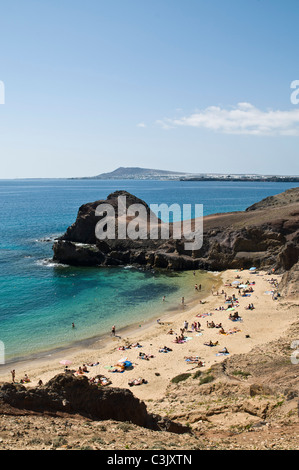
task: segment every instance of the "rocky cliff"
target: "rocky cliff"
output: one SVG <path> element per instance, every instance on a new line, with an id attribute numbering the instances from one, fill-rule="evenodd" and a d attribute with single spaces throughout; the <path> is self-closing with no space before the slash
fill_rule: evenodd
<path id="1" fill-rule="evenodd" d="M 168 240 L 153 240 L 149 238 L 149 222 L 151 211 L 147 204 L 126 191 L 118 191 L 109 195 L 107 199 L 86 204 L 80 207 L 76 221 L 60 239 L 56 240 L 53 246 L 55 261 L 71 265 L 90 266 L 135 265 L 153 268 L 163 268 L 175 270 L 203 269 L 210 270 L 222 270 L 230 268 L 248 268 L 252 266 L 259 268 L 273 268 L 277 271 L 288 271 L 299 261 L 299 188 L 294 188 L 283 193 L 266 199 L 250 207 L 245 211 L 211 215 L 203 218 L 203 246 L 199 249 L 191 252 L 185 249 L 185 239 L 173 239 L 175 224 L 170 224 L 170 236 Z M 133 204 L 142 204 L 145 208 L 148 219 L 143 222 L 148 235 L 147 239 L 118 239 L 116 234 L 115 239 L 98 240 L 95 234 L 96 225 L 103 218 L 96 215 L 96 208 L 101 204 L 108 204 L 113 207 L 117 219 L 124 216 L 118 213 L 117 197 L 121 195 L 126 197 L 127 208 Z M 133 220 L 132 216 L 126 218 L 126 224 Z M 161 220 L 157 218 L 157 224 L 161 227 Z"/>

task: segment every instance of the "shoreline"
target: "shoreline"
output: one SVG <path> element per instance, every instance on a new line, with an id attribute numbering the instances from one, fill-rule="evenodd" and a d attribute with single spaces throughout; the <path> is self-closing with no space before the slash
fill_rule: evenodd
<path id="1" fill-rule="evenodd" d="M 32 381 L 25 386 L 30 387 L 37 386 L 39 380 L 45 383 L 59 373 L 63 373 L 64 369 L 58 362 L 66 358 L 72 360 L 71 369 L 75 371 L 84 364 L 98 364 L 88 367 L 89 372 L 84 375 L 90 378 L 100 374 L 105 376 L 112 382 L 111 387 L 129 388 L 128 381 L 143 377 L 148 383 L 132 387 L 133 394 L 145 402 L 149 400 L 163 399 L 172 378 L 182 373 L 198 370 L 207 371 L 213 364 L 224 361 L 225 357 L 217 355 L 218 351 L 226 346 L 230 355 L 245 354 L 255 347 L 279 338 L 298 317 L 295 313 L 282 314 L 285 307 L 265 293 L 272 289 L 268 282 L 273 276 L 279 283 L 281 275 L 268 275 L 265 271 L 253 274 L 246 270 L 227 270 L 220 273 L 215 273 L 215 285 L 217 282 L 218 294 L 206 292 L 202 305 L 198 298 L 183 310 L 164 312 L 159 323 L 152 318 L 139 327 L 135 324 L 124 330 L 120 339 L 117 331 L 116 336 L 97 341 L 88 347 L 69 349 L 66 357 L 66 350 L 57 352 L 49 357 L 31 362 L 23 362 L 15 365 L 17 382 L 26 372 Z M 239 305 L 236 309 L 243 320 L 242 322 L 233 322 L 228 319 L 229 312 L 218 308 L 225 305 L 223 290 L 230 296 L 237 291 L 232 287 L 226 286 L 227 282 L 234 282 L 237 274 L 241 276 L 240 282 L 249 280 L 254 283 L 251 297 L 239 297 Z M 189 322 L 188 339 L 184 344 L 173 344 L 175 336 L 167 334 L 171 327 L 178 334 L 185 320 Z M 110 368 L 115 366 L 120 359 L 125 357 L 132 363 L 132 369 L 121 373 L 111 373 Z M 216 323 L 221 322 L 225 330 L 234 329 L 239 330 L 227 335 L 220 335 L 218 328 L 207 328 L 206 322 L 212 320 Z M 187 363 L 185 357 L 198 356 L 205 364 L 199 370 L 195 364 Z M 0 368 L 0 380 L 11 382 L 11 377 L 7 367 L 5 373 Z M 195 319 L 202 324 L 199 332 L 191 331 L 190 326 Z M 143 347 L 119 350 L 119 347 L 128 344 L 138 343 Z M 207 347 L 204 343 L 210 341 L 219 341 L 218 347 Z M 150 360 L 140 360 L 139 352 L 150 355 Z M 158 351 L 165 346 L 171 349 L 167 354 Z M 249 303 L 254 303 L 255 310 L 245 310 Z M 207 313 L 211 316 L 201 318 L 195 316 Z"/>
<path id="2" fill-rule="evenodd" d="M 68 345 L 58 346 L 49 350 L 39 351 L 35 353 L 29 354 L 23 357 L 9 358 L 2 366 L 0 363 L 0 383 L 2 380 L 2 376 L 9 374 L 11 369 L 23 366 L 31 368 L 33 363 L 37 364 L 48 360 L 51 361 L 64 355 L 77 354 L 84 350 L 103 349 L 109 346 L 114 339 L 108 331 L 103 334 L 84 339 L 79 339 Z M 157 312 L 153 315 L 146 319 L 143 319 L 139 322 L 130 323 L 122 327 L 117 330 L 118 334 L 115 336 L 123 335 L 121 336 L 129 335 L 140 332 L 152 326 L 153 322 L 160 318 L 165 320 L 170 316 L 174 315 L 183 311 L 178 301 L 176 309 L 174 306 L 174 301 L 171 299 L 171 306 L 159 314 Z M 186 302 L 185 306 L 187 310 L 196 304 L 200 294 L 202 299 L 209 295 L 204 286 L 201 291 L 186 298 Z M 201 276 L 219 276 L 220 272 L 215 272 L 199 270 L 198 273 Z M 212 284 L 212 278 L 206 279 L 209 289 Z M 191 270 L 190 272 L 190 280 L 191 278 Z M 186 270 L 183 274 L 187 272 Z"/>

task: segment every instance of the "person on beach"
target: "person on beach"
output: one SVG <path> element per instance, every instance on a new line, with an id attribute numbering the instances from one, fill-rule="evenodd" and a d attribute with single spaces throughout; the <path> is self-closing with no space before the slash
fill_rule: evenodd
<path id="1" fill-rule="evenodd" d="M 224 348 L 218 351 L 218 353 L 223 354 L 229 354 L 229 353 L 226 347 L 224 347 Z"/>
<path id="2" fill-rule="evenodd" d="M 113 337 L 114 335 L 115 337 L 116 332 L 116 328 L 114 324 L 112 327 L 111 333 Z"/>
<path id="3" fill-rule="evenodd" d="M 13 370 L 11 371 L 12 379 L 12 383 L 15 383 L 15 370 Z"/>
<path id="4" fill-rule="evenodd" d="M 24 377 L 23 378 L 22 380 L 21 378 L 21 383 L 29 383 L 30 381 L 30 380 L 27 374 L 25 373 Z"/>

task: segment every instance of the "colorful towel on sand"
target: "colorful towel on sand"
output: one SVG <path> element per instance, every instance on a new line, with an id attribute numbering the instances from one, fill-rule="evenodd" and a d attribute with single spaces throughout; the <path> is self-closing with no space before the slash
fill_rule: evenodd
<path id="1" fill-rule="evenodd" d="M 212 316 L 214 314 L 212 313 L 205 313 L 203 314 L 197 314 L 196 317 L 200 318 L 204 318 L 208 316 Z"/>
<path id="2" fill-rule="evenodd" d="M 200 359 L 200 357 L 189 357 L 191 358 L 186 358 L 185 361 L 191 363 L 189 362 L 193 363 L 197 363 Z"/>

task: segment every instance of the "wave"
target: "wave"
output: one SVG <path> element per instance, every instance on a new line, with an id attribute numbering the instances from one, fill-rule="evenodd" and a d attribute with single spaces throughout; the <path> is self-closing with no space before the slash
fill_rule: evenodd
<path id="1" fill-rule="evenodd" d="M 40 259 L 35 261 L 35 264 L 39 266 L 43 266 L 52 268 L 53 267 L 63 267 L 68 268 L 69 266 L 65 264 L 60 263 L 53 261 L 53 259 L 46 258 L 44 259 Z"/>

